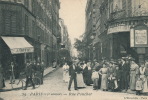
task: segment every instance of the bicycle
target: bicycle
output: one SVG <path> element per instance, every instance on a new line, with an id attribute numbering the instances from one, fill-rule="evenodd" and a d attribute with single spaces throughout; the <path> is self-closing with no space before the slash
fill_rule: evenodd
<path id="1" fill-rule="evenodd" d="M 26 82 L 26 78 L 24 76 L 25 74 L 24 73 L 20 73 L 20 77 L 21 76 L 17 81 L 16 79 L 14 83 L 11 83 L 12 90 L 13 89 L 21 89 L 19 88 L 24 89 L 25 89 Z M 35 88 L 38 88 L 41 84 L 41 78 L 40 78 L 35 75 L 34 75 L 32 79 L 34 84 L 35 84 Z M 29 87 L 31 86 L 30 84 Z"/>
<path id="2" fill-rule="evenodd" d="M 24 73 L 20 73 L 20 75 L 19 79 L 14 79 L 16 80 L 12 83 L 11 84 L 11 88 L 14 89 L 21 89 L 19 88 L 24 89 L 26 83 L 26 79 L 24 77 L 25 74 Z"/>

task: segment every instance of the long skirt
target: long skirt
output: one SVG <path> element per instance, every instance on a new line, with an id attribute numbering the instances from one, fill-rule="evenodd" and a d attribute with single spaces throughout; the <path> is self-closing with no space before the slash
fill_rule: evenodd
<path id="1" fill-rule="evenodd" d="M 103 76 L 99 75 L 98 85 L 98 89 L 102 88 L 101 87 L 101 83 L 102 77 Z"/>
<path id="2" fill-rule="evenodd" d="M 81 74 L 77 74 L 77 87 L 85 87 L 85 85 L 82 74 L 80 73 Z"/>
<path id="3" fill-rule="evenodd" d="M 98 90 L 98 84 L 99 78 L 95 78 L 94 80 L 93 78 L 93 88 L 97 88 Z"/>
<path id="4" fill-rule="evenodd" d="M 101 89 L 107 89 L 108 86 L 107 82 L 108 82 L 107 78 L 107 74 L 102 74 L 101 87 Z"/>
<path id="5" fill-rule="evenodd" d="M 67 83 L 68 81 L 69 83 L 69 72 L 67 71 L 63 71 L 63 81 Z"/>
<path id="6" fill-rule="evenodd" d="M 146 93 L 148 92 L 148 91 L 148 76 L 144 78 L 143 91 L 141 92 Z"/>
<path id="7" fill-rule="evenodd" d="M 0 89 L 3 88 L 3 76 L 0 72 Z"/>
<path id="8" fill-rule="evenodd" d="M 85 72 L 83 72 L 83 80 L 86 85 L 87 83 L 87 73 Z"/>
<path id="9" fill-rule="evenodd" d="M 93 83 L 91 76 L 92 78 L 92 71 L 90 70 L 88 70 L 87 79 L 87 83 L 85 84 L 89 85 Z"/>
<path id="10" fill-rule="evenodd" d="M 137 81 L 136 72 L 135 71 L 131 71 L 130 76 L 130 88 L 131 90 L 135 90 L 136 86 L 136 79 Z"/>

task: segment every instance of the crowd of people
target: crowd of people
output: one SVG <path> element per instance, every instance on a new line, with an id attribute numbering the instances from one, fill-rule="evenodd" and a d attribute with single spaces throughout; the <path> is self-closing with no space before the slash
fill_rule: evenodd
<path id="1" fill-rule="evenodd" d="M 142 93 L 147 93 L 148 91 L 148 60 L 145 60 L 145 62 L 141 62 L 138 64 L 136 63 L 134 58 L 130 57 L 122 57 L 122 58 L 117 60 L 113 59 L 107 60 L 104 59 L 99 62 L 95 60 L 96 61 L 91 62 L 91 61 L 86 62 L 84 61 L 65 63 L 63 67 L 63 81 L 68 83 L 68 89 L 70 92 L 72 81 L 74 81 L 74 89 L 76 90 L 82 87 L 91 86 L 93 85 L 93 89 L 96 90 L 100 89 L 103 91 L 108 91 L 117 92 L 115 91 L 127 92 L 128 90 L 133 91 L 135 91 L 137 95 L 140 95 Z"/>

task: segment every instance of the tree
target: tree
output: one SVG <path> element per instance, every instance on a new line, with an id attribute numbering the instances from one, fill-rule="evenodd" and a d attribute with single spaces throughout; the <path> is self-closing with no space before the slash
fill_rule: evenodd
<path id="1" fill-rule="evenodd" d="M 84 45 L 83 41 L 80 40 L 76 38 L 75 41 L 74 46 L 77 50 L 78 51 L 82 51 L 84 46 Z"/>
<path id="2" fill-rule="evenodd" d="M 76 37 L 75 41 L 74 46 L 77 50 L 79 54 L 77 55 L 82 58 L 83 58 L 83 56 L 85 49 L 85 42 L 80 40 L 81 39 L 77 39 Z"/>

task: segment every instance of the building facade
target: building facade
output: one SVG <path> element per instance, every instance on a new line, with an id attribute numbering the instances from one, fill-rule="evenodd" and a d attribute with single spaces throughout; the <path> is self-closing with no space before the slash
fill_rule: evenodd
<path id="1" fill-rule="evenodd" d="M 95 12 L 95 15 L 93 15 L 97 17 L 93 18 L 94 21 L 96 18 L 95 25 L 93 24 L 92 23 L 89 27 L 95 26 L 96 33 L 92 43 L 95 50 L 95 54 L 99 57 L 95 59 L 99 59 L 103 57 L 117 59 L 124 56 L 130 55 L 135 58 L 137 62 L 140 61 L 144 60 L 145 57 L 147 57 L 147 46 L 141 46 L 144 44 L 140 43 L 142 44 L 139 43 L 139 46 L 135 47 L 132 47 L 131 44 L 131 40 L 134 38 L 131 38 L 131 29 L 133 28 L 140 27 L 138 31 L 136 32 L 142 32 L 144 26 L 147 27 L 147 20 L 148 16 L 147 12 L 148 12 L 147 8 L 148 2 L 145 0 L 94 0 L 95 4 L 94 6 Z M 86 15 L 88 11 L 91 12 L 93 12 L 94 10 L 89 8 L 89 9 L 86 10 Z M 86 28 L 85 35 L 88 36 L 87 34 L 93 32 L 89 32 L 87 33 L 87 26 Z M 88 0 L 88 4 L 87 5 L 92 5 L 93 3 L 89 2 L 92 0 Z M 86 17 L 86 22 L 88 21 L 87 16 Z M 87 6 L 85 7 L 88 8 Z M 146 32 L 147 34 L 147 29 Z"/>
<path id="2" fill-rule="evenodd" d="M 24 37 L 27 42 L 34 47 L 34 51 L 30 53 L 27 52 L 25 53 L 12 54 L 10 51 L 11 51 L 9 44 L 5 43 L 9 40 L 3 40 L 5 39 L 1 38 L 2 43 L 1 44 L 1 54 L 0 58 L 3 66 L 7 66 L 6 63 L 10 63 L 10 62 L 15 60 L 18 65 L 22 67 L 26 60 L 34 60 L 39 61 L 44 60 L 46 65 L 47 66 L 51 66 L 53 59 L 57 59 L 54 57 L 57 57 L 54 52 L 55 50 L 57 53 L 57 47 L 58 43 L 57 42 L 57 38 L 60 34 L 59 27 L 59 13 L 60 5 L 59 0 L 0 0 L 0 35 L 6 37 Z M 4 51 L 8 50 L 7 51 L 7 52 Z"/>
<path id="3" fill-rule="evenodd" d="M 71 54 L 72 49 L 71 51 L 72 48 L 71 41 L 70 41 L 67 27 L 64 23 L 64 20 L 60 18 L 59 20 L 59 24 L 61 28 L 61 47 L 60 51 L 61 55 L 60 53 L 61 57 L 59 58 L 64 58 L 61 60 L 65 59 L 66 60 L 70 60 L 72 55 Z"/>
<path id="4" fill-rule="evenodd" d="M 85 49 L 86 60 L 90 60 L 93 59 L 93 51 L 92 53 L 93 47 L 93 42 L 92 44 L 93 40 L 93 35 L 97 34 L 94 32 L 96 31 L 95 28 L 95 20 L 94 16 L 95 18 L 94 14 L 95 16 L 95 11 L 94 7 L 95 3 L 94 0 L 88 0 L 87 3 L 85 11 L 86 13 L 85 17 L 86 15 L 85 21 L 86 19 L 85 34 L 83 40 L 85 44 L 86 44 Z"/>

